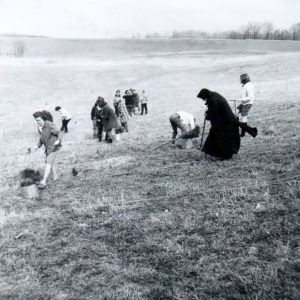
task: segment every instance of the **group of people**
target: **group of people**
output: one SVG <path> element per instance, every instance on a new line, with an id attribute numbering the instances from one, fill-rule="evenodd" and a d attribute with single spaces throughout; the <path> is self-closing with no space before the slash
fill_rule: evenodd
<path id="1" fill-rule="evenodd" d="M 242 85 L 242 94 L 239 100 L 241 102 L 238 108 L 238 117 L 233 113 L 226 99 L 221 95 L 205 88 L 200 91 L 197 97 L 204 101 L 207 108 L 205 115 L 205 120 L 210 121 L 211 125 L 209 133 L 201 150 L 205 153 L 218 158 L 222 160 L 226 160 L 232 158 L 233 154 L 237 154 L 240 148 L 240 137 L 244 137 L 246 132 L 255 137 L 257 134 L 257 128 L 248 126 L 247 121 L 247 117 L 254 101 L 254 87 L 250 79 L 249 75 L 245 73 L 240 75 L 240 81 Z M 196 127 L 195 130 L 195 121 L 193 116 L 186 112 L 178 112 L 170 115 L 170 121 L 173 131 L 172 140 L 173 144 L 177 135 L 177 128 L 180 128 L 182 133 L 181 137 L 185 139 L 199 136 L 200 128 Z M 241 133 L 239 132 L 239 128 L 241 128 Z"/>
<path id="2" fill-rule="evenodd" d="M 222 160 L 226 160 L 232 158 L 233 154 L 238 153 L 240 146 L 240 137 L 244 137 L 246 132 L 255 137 L 257 134 L 257 128 L 248 126 L 247 121 L 247 117 L 254 101 L 254 88 L 252 83 L 248 74 L 239 75 L 242 86 L 242 94 L 238 108 L 239 112 L 238 117 L 233 113 L 226 99 L 218 93 L 205 88 L 201 89 L 197 96 L 204 101 L 207 108 L 204 119 L 210 121 L 211 126 L 207 137 L 201 150 L 205 153 Z M 122 98 L 119 90 L 117 89 L 113 103 L 114 109 L 110 107 L 106 101 L 101 97 L 98 98 L 91 111 L 91 116 L 93 123 L 93 133 L 101 142 L 105 131 L 105 142 L 112 143 L 114 139 L 114 132 L 128 132 L 128 122 L 129 116 L 135 115 L 136 110 L 147 113 L 147 97 L 144 90 L 140 98 L 135 90 L 127 90 Z M 68 124 L 72 117 L 70 113 L 64 108 L 58 106 L 54 109 L 60 113 L 62 121 L 61 131 L 56 129 L 51 113 L 47 111 L 40 111 L 33 114 L 38 126 L 38 130 L 40 138 L 36 149 L 44 145 L 46 157 L 46 164 L 43 178 L 39 185 L 44 188 L 48 177 L 52 169 L 54 181 L 58 178 L 55 166 L 55 160 L 57 151 L 61 148 L 61 132 L 68 132 Z M 172 114 L 169 119 L 173 130 L 172 138 L 171 142 L 173 143 L 180 138 L 184 140 L 199 137 L 200 133 L 200 126 L 196 123 L 193 115 L 184 111 L 179 111 Z M 177 139 L 178 127 L 181 131 L 181 136 Z M 141 102 L 142 109 L 138 106 Z"/>
<path id="3" fill-rule="evenodd" d="M 93 134 L 94 138 L 98 138 L 100 142 L 103 140 L 103 132 L 106 132 L 104 140 L 109 143 L 112 143 L 114 139 L 114 133 L 118 134 L 129 131 L 129 127 L 128 124 L 129 118 L 136 114 L 136 111 L 141 111 L 141 115 L 148 112 L 147 102 L 149 101 L 144 89 L 140 98 L 139 94 L 133 89 L 125 90 L 125 94 L 122 98 L 120 90 L 117 90 L 114 97 L 113 104 L 114 110 L 106 103 L 102 97 L 99 97 L 93 106 L 91 112 L 91 119 L 93 123 Z M 107 104 L 103 107 L 103 101 Z"/>
<path id="4" fill-rule="evenodd" d="M 115 112 L 102 97 L 99 96 L 91 111 L 91 117 L 93 124 L 93 136 L 98 138 L 101 143 L 103 136 L 103 132 L 105 132 L 105 141 L 108 143 L 112 143 L 114 138 L 113 130 L 124 130 L 120 128 L 123 128 L 128 132 L 127 115 L 121 102 L 118 106 L 120 112 L 119 117 L 121 113 L 123 114 L 122 125 L 119 121 L 117 116 Z"/>
<path id="5" fill-rule="evenodd" d="M 139 113 L 141 110 L 141 115 L 149 113 L 148 112 L 148 106 L 147 108 L 148 98 L 146 94 L 144 89 L 142 92 L 141 98 L 135 89 L 128 89 L 123 96 L 123 98 L 125 101 L 125 105 L 130 116 L 131 116 L 136 113 L 136 109 Z M 121 101 L 121 95 L 120 90 L 117 90 L 115 96 L 114 101 L 114 105 L 116 108 L 117 103 Z M 141 108 L 140 106 L 141 103 Z"/>

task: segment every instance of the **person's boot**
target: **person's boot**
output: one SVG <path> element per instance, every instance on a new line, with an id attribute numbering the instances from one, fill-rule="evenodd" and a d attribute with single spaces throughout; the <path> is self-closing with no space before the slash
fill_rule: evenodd
<path id="1" fill-rule="evenodd" d="M 245 128 L 243 127 L 241 131 L 240 137 L 244 137 L 246 132 Z M 248 124 L 246 123 L 242 123 L 246 126 Z"/>

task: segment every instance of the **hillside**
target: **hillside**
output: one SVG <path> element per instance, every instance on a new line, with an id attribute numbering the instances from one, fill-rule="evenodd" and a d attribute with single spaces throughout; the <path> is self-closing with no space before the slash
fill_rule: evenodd
<path id="1" fill-rule="evenodd" d="M 1 61 L 0 77 L 2 93 L 0 122 L 1 128 L 1 188 L 0 219 L 1 232 L 0 273 L 0 299 L 265 299 L 299 299 L 298 279 L 299 275 L 299 159 L 299 114 L 300 102 L 299 51 L 279 51 L 265 45 L 247 50 L 220 50 L 220 45 L 213 50 L 178 53 L 175 48 L 172 55 L 162 55 L 158 48 L 155 55 L 147 56 L 141 51 L 139 56 L 125 51 L 126 57 L 98 60 L 84 63 L 76 57 L 69 57 L 67 62 L 56 56 L 43 60 L 17 60 Z M 175 110 L 185 110 L 194 114 L 202 127 L 205 107 L 195 96 L 203 86 L 219 92 L 229 99 L 238 97 L 240 89 L 239 74 L 248 71 L 256 87 L 257 100 L 249 116 L 250 123 L 258 127 L 259 135 L 254 139 L 247 135 L 243 140 L 240 153 L 229 161 L 214 161 L 196 149 L 179 149 L 171 145 L 155 148 L 170 139 L 171 133 L 168 117 Z M 23 199 L 18 188 L 18 174 L 25 166 L 42 170 L 44 159 L 43 152 L 27 154 L 27 149 L 34 146 L 37 140 L 36 126 L 31 113 L 41 108 L 53 109 L 59 103 L 73 113 L 69 134 L 64 136 L 62 149 L 58 158 L 61 175 L 59 182 L 50 181 L 38 200 Z M 133 87 L 140 91 L 145 88 L 150 96 L 149 114 L 145 116 L 136 115 L 131 119 L 129 133 L 122 136 L 121 142 L 110 145 L 98 142 L 91 137 L 90 109 L 98 95 L 102 95 L 111 103 L 114 91 Z M 72 167 L 78 170 L 78 176 L 72 176 Z M 205 137 L 210 128 L 207 123 Z M 56 125 L 60 122 L 55 114 Z"/>

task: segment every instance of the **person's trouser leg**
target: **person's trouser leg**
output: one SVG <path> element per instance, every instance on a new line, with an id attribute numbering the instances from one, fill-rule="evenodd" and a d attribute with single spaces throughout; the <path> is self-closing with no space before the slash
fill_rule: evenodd
<path id="1" fill-rule="evenodd" d="M 71 119 L 67 119 L 69 120 L 64 120 L 64 124 L 65 132 L 68 132 L 68 123 L 69 123 Z"/>
<path id="2" fill-rule="evenodd" d="M 58 152 L 52 152 L 46 155 L 46 159 L 45 164 L 46 162 L 44 174 L 42 181 L 40 182 L 42 185 L 46 185 L 46 182 L 50 174 L 51 170 L 52 170 L 53 175 L 53 179 L 56 180 L 58 179 L 58 175 L 56 171 L 55 162 L 56 157 L 57 153 Z"/>
<path id="3" fill-rule="evenodd" d="M 129 115 L 132 116 L 131 107 L 131 105 L 126 105 L 126 108 Z"/>
<path id="4" fill-rule="evenodd" d="M 242 116 L 241 120 L 241 124 L 242 123 L 245 125 L 247 125 L 247 116 Z M 246 132 L 245 128 L 242 128 L 240 136 L 243 137 L 244 137 Z"/>
<path id="5" fill-rule="evenodd" d="M 173 145 L 175 143 L 175 139 L 177 135 L 178 131 L 177 131 L 179 119 L 179 115 L 176 113 L 175 113 L 171 115 L 169 119 L 170 121 L 171 126 L 173 130 L 172 137 L 173 142 L 172 140 Z"/>
<path id="6" fill-rule="evenodd" d="M 92 120 L 93 124 L 93 137 L 96 138 L 97 136 L 98 129 L 96 123 L 97 125 L 97 120 L 95 119 Z"/>
<path id="7" fill-rule="evenodd" d="M 142 104 L 141 111 L 142 111 L 141 113 L 143 116 L 144 111 L 146 115 L 147 113 L 147 104 Z"/>
<path id="8" fill-rule="evenodd" d="M 98 125 L 98 127 L 97 136 L 100 142 L 102 141 L 102 137 L 103 127 L 102 125 Z"/>
<path id="9" fill-rule="evenodd" d="M 128 123 L 127 122 L 124 122 L 120 124 L 125 128 L 126 132 L 128 132 Z"/>
<path id="10" fill-rule="evenodd" d="M 108 143 L 112 143 L 113 139 L 113 136 L 112 129 L 108 130 L 107 131 L 107 137 L 108 137 L 107 141 Z"/>
<path id="11" fill-rule="evenodd" d="M 244 124 L 245 125 L 247 125 L 247 118 L 250 108 L 251 110 L 252 105 L 250 104 L 242 105 L 242 104 L 238 106 L 238 109 L 241 115 L 240 122 Z M 240 136 L 243 137 L 244 137 L 246 132 L 245 127 L 242 127 L 241 133 Z"/>
<path id="12" fill-rule="evenodd" d="M 63 119 L 65 120 L 62 120 L 62 126 L 61 131 L 69 132 L 68 131 L 68 127 L 67 126 L 69 122 L 71 119 L 67 120 Z"/>
<path id="13" fill-rule="evenodd" d="M 57 171 L 56 172 L 56 167 L 53 163 L 51 167 L 51 168 L 53 176 L 53 180 L 56 181 L 58 178 L 59 177 Z"/>
<path id="14" fill-rule="evenodd" d="M 147 106 L 147 102 L 145 105 L 145 113 L 146 115 L 148 111 Z"/>

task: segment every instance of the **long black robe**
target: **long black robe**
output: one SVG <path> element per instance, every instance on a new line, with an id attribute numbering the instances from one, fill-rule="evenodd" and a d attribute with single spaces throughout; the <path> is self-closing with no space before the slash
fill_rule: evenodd
<path id="1" fill-rule="evenodd" d="M 208 108 L 207 112 L 206 119 L 210 121 L 211 127 L 207 138 L 202 149 L 203 152 L 210 155 L 224 159 L 230 159 L 234 153 L 238 153 L 240 147 L 239 124 L 237 117 L 233 113 L 229 105 L 224 97 L 217 93 L 209 91 L 209 94 L 206 101 L 206 104 Z"/>

